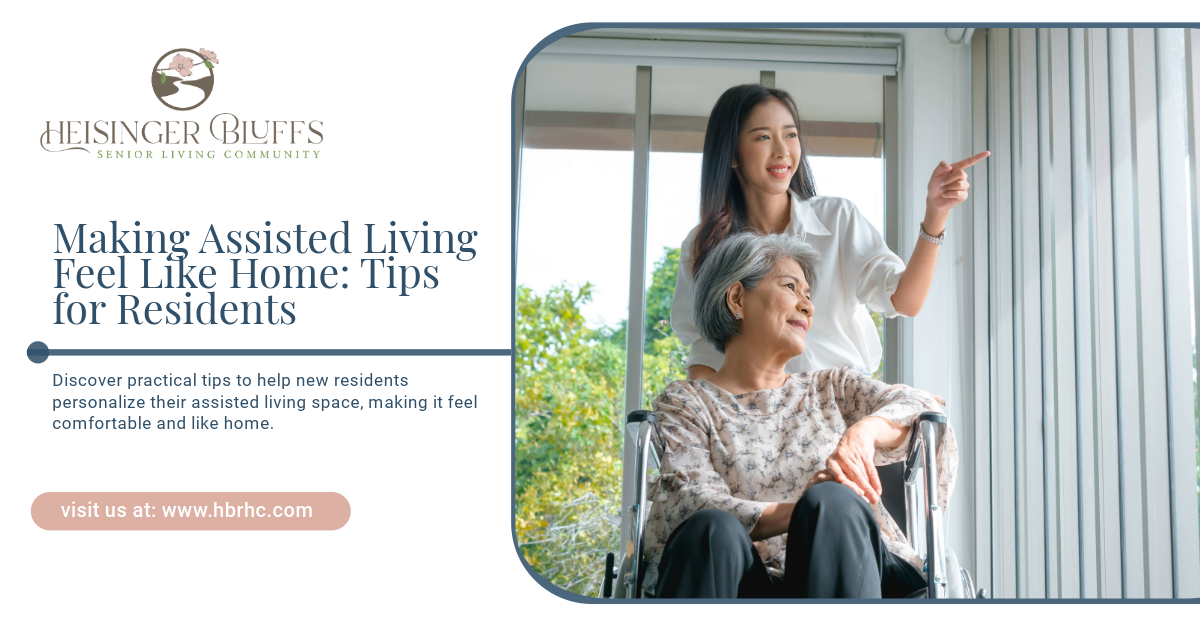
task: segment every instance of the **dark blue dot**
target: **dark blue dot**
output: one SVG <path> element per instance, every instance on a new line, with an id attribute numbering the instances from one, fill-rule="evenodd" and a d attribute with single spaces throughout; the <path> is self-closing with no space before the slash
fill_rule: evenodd
<path id="1" fill-rule="evenodd" d="M 185 295 L 185 297 L 190 297 L 191 295 L 191 293 L 190 292 L 186 292 Z"/>
<path id="2" fill-rule="evenodd" d="M 423 221 L 423 226 L 427 226 L 428 224 L 428 222 L 427 221 Z"/>
<path id="3" fill-rule="evenodd" d="M 45 362 L 49 356 L 49 348 L 44 342 L 36 341 L 30 344 L 27 350 L 27 357 L 32 363 L 39 364 Z"/>
<path id="4" fill-rule="evenodd" d="M 395 221 L 391 221 L 390 224 L 390 226 L 394 226 L 396 225 Z"/>
<path id="5" fill-rule="evenodd" d="M 345 289 L 348 288 L 348 284 L 345 283 L 341 286 Z"/>
<path id="6" fill-rule="evenodd" d="M 348 270 L 348 268 L 344 266 L 342 269 L 343 272 L 347 272 Z"/>
<path id="7" fill-rule="evenodd" d="M 140 226 L 140 221 L 135 221 L 135 226 Z"/>
<path id="8" fill-rule="evenodd" d="M 271 222 L 270 221 L 266 221 L 265 224 L 266 226 L 270 226 L 271 224 Z"/>

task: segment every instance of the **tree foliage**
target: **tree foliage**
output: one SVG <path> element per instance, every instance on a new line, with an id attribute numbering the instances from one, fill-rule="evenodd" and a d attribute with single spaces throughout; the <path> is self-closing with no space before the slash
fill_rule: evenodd
<path id="1" fill-rule="evenodd" d="M 674 337 L 670 325 L 670 317 L 680 260 L 680 248 L 664 247 L 663 256 L 655 265 L 646 296 L 645 335 L 647 347 L 661 339 Z"/>
<path id="2" fill-rule="evenodd" d="M 527 562 L 547 580 L 569 591 L 596 596 L 607 551 L 618 551 L 620 519 L 621 456 L 626 345 L 625 321 L 615 328 L 589 329 L 579 307 L 591 301 L 592 287 L 586 283 L 574 290 L 562 284 L 539 295 L 524 286 L 518 288 L 516 379 L 516 528 L 518 543 Z M 678 266 L 678 249 L 668 249 L 655 266 L 648 297 L 643 393 L 645 406 L 668 382 L 683 378 L 684 349 L 669 328 L 669 313 Z"/>
<path id="3" fill-rule="evenodd" d="M 623 394 L 624 348 L 604 339 L 606 334 L 588 328 L 578 307 L 591 300 L 591 285 L 585 284 L 574 291 L 561 285 L 540 296 L 524 286 L 518 289 L 516 383 L 516 532 L 525 561 L 550 581 L 566 589 L 588 594 L 607 549 L 615 547 L 619 526 L 618 513 L 620 497 L 620 445 L 618 428 Z"/>
<path id="4" fill-rule="evenodd" d="M 873 310 L 869 310 L 870 315 L 875 325 L 877 333 L 882 342 L 884 338 L 884 324 L 885 318 L 882 314 Z M 881 359 L 881 362 L 876 370 L 872 375 L 872 378 L 883 381 L 883 362 Z"/>

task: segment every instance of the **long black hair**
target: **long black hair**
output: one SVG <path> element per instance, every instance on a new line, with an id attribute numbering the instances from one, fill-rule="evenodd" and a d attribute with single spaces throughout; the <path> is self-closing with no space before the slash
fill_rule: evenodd
<path id="1" fill-rule="evenodd" d="M 709 118 L 703 147 L 700 210 L 700 224 L 693 242 L 692 259 L 692 270 L 695 274 L 713 249 L 729 235 L 741 232 L 746 226 L 747 215 L 744 193 L 731 165 L 736 161 L 739 134 L 746 119 L 755 107 L 773 97 L 781 102 L 790 110 L 799 134 L 800 120 L 795 102 L 786 91 L 755 84 L 745 84 L 729 88 L 718 99 Z M 789 185 L 790 189 L 805 201 L 816 194 L 812 173 L 802 144 L 800 164 Z"/>

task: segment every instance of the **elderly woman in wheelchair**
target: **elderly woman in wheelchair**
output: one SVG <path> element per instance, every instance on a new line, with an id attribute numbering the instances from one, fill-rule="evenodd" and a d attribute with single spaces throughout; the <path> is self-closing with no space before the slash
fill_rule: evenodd
<path id="1" fill-rule="evenodd" d="M 660 474 L 649 490 L 651 505 L 645 528 L 646 567 L 641 586 L 645 594 L 660 598 L 733 598 L 737 597 L 852 598 L 906 597 L 927 586 L 921 560 L 880 500 L 882 490 L 875 466 L 904 460 L 911 446 L 910 427 L 923 412 L 942 412 L 942 401 L 934 395 L 902 385 L 889 385 L 847 367 L 787 375 L 783 365 L 805 350 L 806 335 L 816 317 L 810 298 L 819 259 L 813 248 L 793 236 L 742 234 L 726 238 L 697 273 L 693 304 L 698 330 L 725 356 L 722 368 L 706 379 L 672 382 L 655 401 L 654 407 L 663 446 Z M 933 510 L 946 507 L 956 474 L 957 450 L 952 431 L 944 424 L 935 472 L 927 486 L 936 488 Z"/>

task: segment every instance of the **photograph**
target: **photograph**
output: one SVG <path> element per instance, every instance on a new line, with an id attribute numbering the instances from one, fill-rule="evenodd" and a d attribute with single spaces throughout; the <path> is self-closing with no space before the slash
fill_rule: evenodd
<path id="1" fill-rule="evenodd" d="M 1200 114 L 1200 29 L 1103 25 L 1032 27 L 748 27 L 578 27 L 548 39 L 530 55 L 514 89 L 515 334 L 514 534 L 530 573 L 566 599 L 836 599 L 904 598 L 998 600 L 1175 599 L 1200 597 L 1199 452 L 1196 390 L 1197 160 Z"/>

